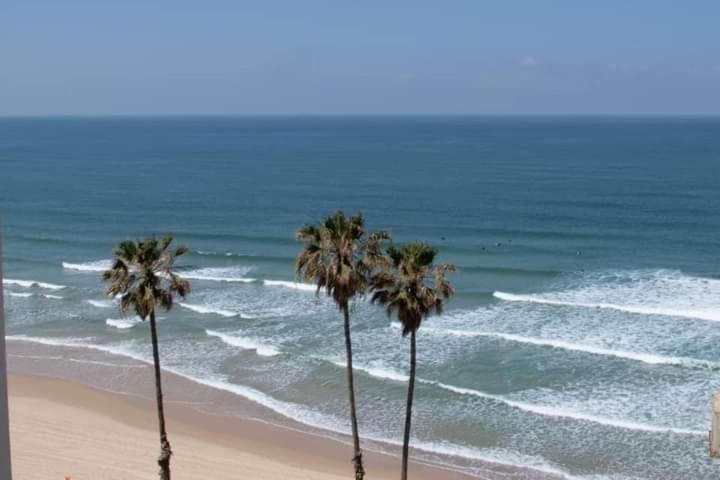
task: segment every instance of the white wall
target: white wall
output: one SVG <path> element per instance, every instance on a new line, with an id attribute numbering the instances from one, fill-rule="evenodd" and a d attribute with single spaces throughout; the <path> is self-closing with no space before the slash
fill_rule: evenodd
<path id="1" fill-rule="evenodd" d="M 0 237 L 0 480 L 11 480 L 10 446 L 8 412 L 7 379 L 7 372 L 5 342 L 5 331 L 2 274 L 2 241 Z"/>

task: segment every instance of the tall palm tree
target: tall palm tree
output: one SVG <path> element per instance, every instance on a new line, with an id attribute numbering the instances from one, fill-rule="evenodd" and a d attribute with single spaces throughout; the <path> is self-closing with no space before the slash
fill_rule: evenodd
<path id="1" fill-rule="evenodd" d="M 402 326 L 402 336 L 411 335 L 410 369 L 403 443 L 401 480 L 407 480 L 409 446 L 416 367 L 416 334 L 421 325 L 422 320 L 433 314 L 440 314 L 443 309 L 443 302 L 454 294 L 454 289 L 445 277 L 445 273 L 455 271 L 454 265 L 433 265 L 437 250 L 423 243 L 415 242 L 399 247 L 391 246 L 386 250 L 392 267 L 388 269 L 384 269 L 373 274 L 371 281 L 371 287 L 373 291 L 372 302 L 385 306 L 388 316 L 396 314 Z"/>
<path id="2" fill-rule="evenodd" d="M 170 459 L 172 452 L 167 436 L 165 422 L 158 341 L 155 312 L 158 307 L 167 311 L 171 309 L 176 295 L 183 298 L 191 292 L 191 284 L 173 271 L 175 259 L 189 252 L 184 246 L 170 251 L 170 245 L 173 240 L 173 236 L 167 236 L 161 239 L 151 238 L 140 241 L 123 241 L 113 249 L 114 262 L 111 269 L 104 272 L 101 278 L 110 284 L 106 291 L 108 296 L 120 298 L 120 309 L 124 314 L 133 309 L 140 318 L 150 322 L 156 390 L 156 395 L 161 451 L 158 461 L 161 480 L 170 480 Z"/>
<path id="3" fill-rule="evenodd" d="M 354 452 L 353 460 L 356 480 L 362 480 L 365 473 L 362 460 L 356 410 L 353 374 L 349 303 L 355 297 L 364 294 L 368 288 L 370 276 L 376 267 L 385 260 L 381 247 L 383 241 L 389 239 L 389 235 L 385 232 L 366 234 L 362 214 L 347 217 L 340 211 L 316 225 L 306 225 L 297 230 L 297 240 L 305 244 L 296 260 L 295 273 L 304 280 L 317 284 L 317 294 L 323 289 L 332 297 L 343 315 L 347 368 L 347 380 Z"/>

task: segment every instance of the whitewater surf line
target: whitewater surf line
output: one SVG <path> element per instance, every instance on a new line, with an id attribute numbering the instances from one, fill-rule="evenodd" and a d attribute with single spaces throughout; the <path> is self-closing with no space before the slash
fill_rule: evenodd
<path id="1" fill-rule="evenodd" d="M 246 350 L 253 350 L 260 356 L 275 356 L 280 354 L 281 352 L 274 347 L 260 342 L 254 339 L 234 334 L 229 334 L 207 329 L 205 333 L 209 336 L 218 338 L 226 344 Z"/>
<path id="2" fill-rule="evenodd" d="M 671 365 L 713 369 L 720 368 L 720 363 L 716 362 L 686 357 L 667 356 L 655 354 L 611 349 L 591 345 L 581 344 L 560 340 L 554 340 L 496 332 L 474 331 L 468 331 L 427 327 L 422 330 L 431 334 L 467 337 L 486 337 L 532 345 L 613 357 L 641 362 L 653 365 Z"/>
<path id="3" fill-rule="evenodd" d="M 68 288 L 64 285 L 60 285 L 32 280 L 26 280 L 10 279 L 6 278 L 2 280 L 3 285 L 8 286 L 16 286 L 24 288 L 30 288 L 35 287 L 45 289 L 54 290 L 58 290 Z"/>
<path id="4" fill-rule="evenodd" d="M 627 305 L 623 305 L 601 302 L 577 302 L 545 298 L 535 295 L 529 295 L 515 294 L 499 291 L 494 291 L 493 296 L 501 300 L 512 302 L 521 302 L 560 306 L 599 309 L 607 309 L 636 314 L 666 316 L 677 317 L 710 321 L 720 321 L 720 312 L 710 312 L 704 311 L 661 308 L 645 306 Z"/>
<path id="5" fill-rule="evenodd" d="M 455 386 L 432 380 L 416 378 L 418 383 L 434 386 L 457 394 L 477 397 L 494 401 L 529 413 L 558 418 L 567 418 L 580 421 L 585 421 L 617 428 L 654 433 L 673 433 L 687 435 L 706 435 L 706 432 L 689 429 L 651 425 L 632 421 L 611 418 L 588 414 L 558 407 L 552 407 L 514 400 L 501 395 L 492 394 L 473 389 Z M 354 370 L 360 371 L 377 378 L 401 382 L 406 382 L 410 379 L 407 375 L 392 369 L 353 364 Z M 335 365 L 345 369 L 346 363 L 338 360 L 328 360 Z"/>

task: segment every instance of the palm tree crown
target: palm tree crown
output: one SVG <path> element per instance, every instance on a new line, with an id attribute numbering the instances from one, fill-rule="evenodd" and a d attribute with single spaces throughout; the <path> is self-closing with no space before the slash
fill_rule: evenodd
<path id="1" fill-rule="evenodd" d="M 174 252 L 169 249 L 173 236 L 166 236 L 161 239 L 151 238 L 140 241 L 123 241 L 113 251 L 114 261 L 111 269 L 103 272 L 103 280 L 111 283 L 106 292 L 108 296 L 120 297 L 120 308 L 125 313 L 132 307 L 140 318 L 145 319 L 159 306 L 168 311 L 172 307 L 175 293 L 183 298 L 191 292 L 190 283 L 182 278 L 173 271 L 175 259 L 189 252 L 188 248 L 182 247 L 176 248 Z"/>
<path id="2" fill-rule="evenodd" d="M 391 246 L 386 251 L 393 268 L 379 270 L 373 275 L 371 281 L 373 291 L 372 302 L 385 306 L 389 316 L 396 312 L 402 327 L 403 337 L 418 330 L 423 319 L 434 313 L 439 314 L 443 312 L 443 299 L 449 299 L 455 291 L 445 276 L 446 272 L 455 272 L 454 265 L 433 265 L 437 250 L 424 243 L 414 242 L 399 247 Z"/>
<path id="3" fill-rule="evenodd" d="M 305 225 L 299 229 L 296 236 L 298 240 L 305 243 L 304 249 L 297 257 L 295 271 L 302 279 L 316 284 L 318 294 L 323 288 L 332 297 L 339 306 L 346 304 L 355 296 L 364 294 L 369 286 L 369 278 L 374 269 L 384 261 L 381 248 L 382 242 L 389 239 L 389 234 L 383 231 L 375 232 L 366 235 L 363 216 L 359 214 L 347 217 L 341 210 L 318 225 Z"/>

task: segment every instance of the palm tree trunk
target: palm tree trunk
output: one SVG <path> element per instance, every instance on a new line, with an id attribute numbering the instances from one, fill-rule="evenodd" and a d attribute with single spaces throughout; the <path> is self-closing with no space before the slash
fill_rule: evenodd
<path id="1" fill-rule="evenodd" d="M 170 480 L 170 458 L 172 454 L 166 431 L 165 422 L 163 399 L 159 353 L 158 339 L 155 315 L 153 310 L 150 315 L 150 320 L 152 340 L 156 393 L 158 417 L 158 423 L 160 436 L 161 452 L 158 460 L 160 480 Z"/>
<path id="2" fill-rule="evenodd" d="M 416 369 L 416 331 L 412 329 L 411 336 L 411 350 L 410 371 L 406 409 L 406 416 L 402 455 L 402 465 L 401 480 L 407 480 L 409 448 L 411 426 L 412 410 Z"/>
<path id="3" fill-rule="evenodd" d="M 344 325 L 347 365 L 348 389 L 354 451 L 353 462 L 355 469 L 355 480 L 363 480 L 365 472 L 363 467 L 362 454 L 360 447 L 360 443 L 356 409 L 354 389 L 354 380 L 352 358 L 352 348 L 350 326 L 350 322 L 349 307 L 347 303 L 343 303 L 341 306 L 344 318 Z"/>

